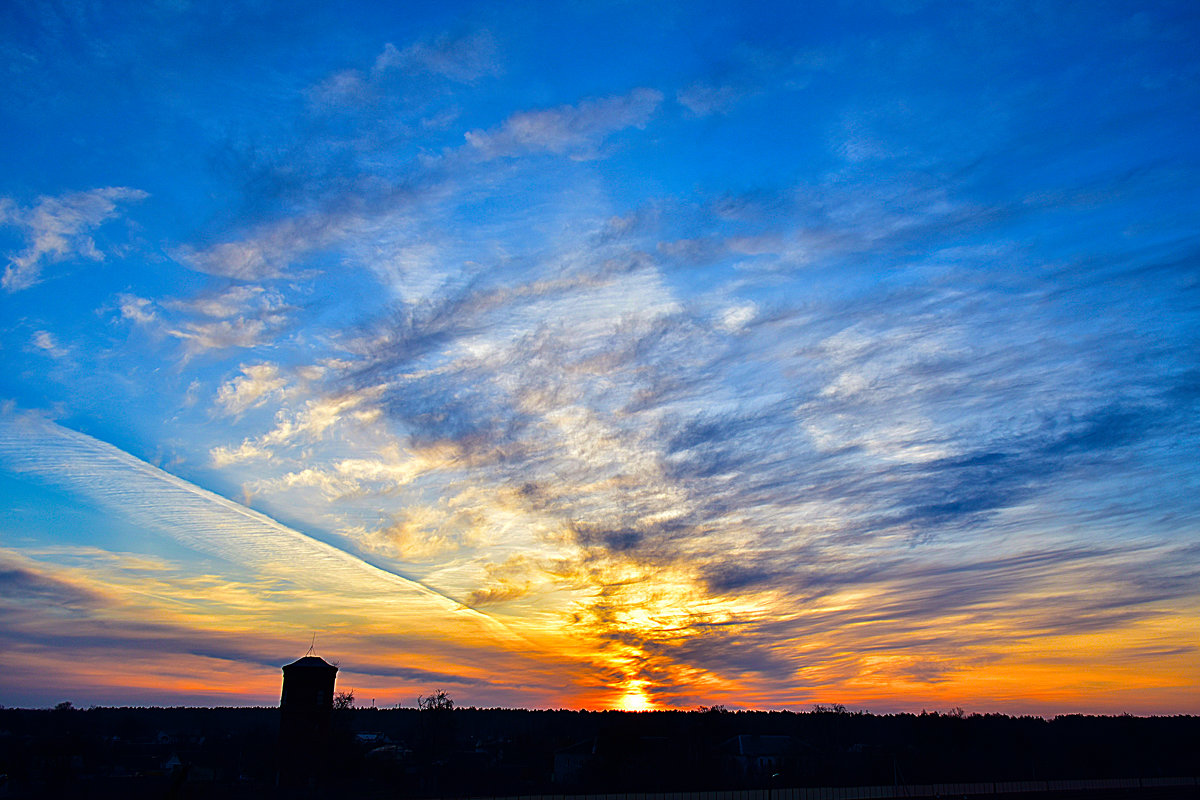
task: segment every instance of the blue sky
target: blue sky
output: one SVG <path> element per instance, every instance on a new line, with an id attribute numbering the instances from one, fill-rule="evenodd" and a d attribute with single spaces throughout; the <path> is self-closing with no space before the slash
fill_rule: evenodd
<path id="1" fill-rule="evenodd" d="M 1200 17 L 1190 3 L 625 4 L 348 4 L 12 3 L 0 12 L 0 258 L 0 583 L 4 584 L 0 642 L 15 662 L 0 688 L 3 703 L 272 702 L 277 673 L 317 633 L 361 692 L 400 703 L 439 684 L 465 703 L 632 708 L 715 703 L 794 707 L 829 701 L 879 710 L 947 706 L 1016 712 L 1200 712 L 1194 688 L 1200 597 L 1197 322 L 1200 65 L 1193 53 Z M 102 666 L 134 654 L 136 666 L 118 680 Z"/>

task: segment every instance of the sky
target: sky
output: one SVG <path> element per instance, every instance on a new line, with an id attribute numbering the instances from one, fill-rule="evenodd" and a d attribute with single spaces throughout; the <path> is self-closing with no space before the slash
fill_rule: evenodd
<path id="1" fill-rule="evenodd" d="M 462 705 L 544 708 L 807 708 L 832 703 L 879 712 L 949 709 L 1016 714 L 1200 712 L 1200 6 L 1184 2 L 761 2 L 371 3 L 9 0 L 0 12 L 0 705 L 275 705 L 283 666 L 315 646 L 361 703 L 408 704 L 440 688 Z"/>

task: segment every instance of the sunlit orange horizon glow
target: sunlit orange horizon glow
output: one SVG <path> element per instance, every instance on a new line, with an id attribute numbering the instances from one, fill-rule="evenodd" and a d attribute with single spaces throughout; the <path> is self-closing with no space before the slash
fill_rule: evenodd
<path id="1" fill-rule="evenodd" d="M 852 686 L 812 691 L 792 689 L 785 698 L 751 682 L 730 682 L 703 699 L 691 694 L 685 703 L 650 693 L 659 688 L 635 682 L 622 686 L 582 689 L 564 685 L 558 693 L 507 691 L 507 702 L 494 703 L 479 699 L 475 689 L 447 684 L 389 681 L 356 671 L 349 658 L 325 655 L 340 664 L 338 690 L 353 690 L 359 705 L 414 707 L 417 696 L 437 688 L 446 689 L 459 705 L 640 711 L 696 708 L 701 705 L 721 704 L 731 709 L 748 708 L 807 710 L 816 705 L 841 704 L 851 709 L 881 712 L 962 709 L 972 712 L 1051 716 L 1070 713 L 1133 714 L 1155 715 L 1200 712 L 1193 681 L 1194 665 L 1181 657 L 1166 670 L 1151 672 L 1134 667 L 1063 669 L 1061 665 L 1023 664 L 1008 659 L 993 668 L 965 672 L 938 684 L 852 682 Z M 281 679 L 279 670 L 259 665 L 233 665 L 208 659 L 145 655 L 114 668 L 105 660 L 63 662 L 19 654 L 8 660 L 7 668 L 34 681 L 53 674 L 62 698 L 80 705 L 277 705 Z M 296 655 L 291 652 L 280 659 L 280 667 Z"/>
<path id="2" fill-rule="evenodd" d="M 882 645 L 889 625 L 858 625 L 774 646 L 798 665 L 786 683 L 749 671 L 725 675 L 672 657 L 672 647 L 696 647 L 697 629 L 687 620 L 758 620 L 779 613 L 769 595 L 734 600 L 702 596 L 681 570 L 663 572 L 655 583 L 635 582 L 605 597 L 607 626 L 588 621 L 566 626 L 497 613 L 495 621 L 427 607 L 422 611 L 346 594 L 311 593 L 303 598 L 304 622 L 295 619 L 296 601 L 263 603 L 262 588 L 225 579 L 173 582 L 174 594 L 168 593 L 164 565 L 141 561 L 128 571 L 110 561 L 100 567 L 52 567 L 55 579 L 81 586 L 104 586 L 107 624 L 117 627 L 149 618 L 196 636 L 197 644 L 257 640 L 283 664 L 303 654 L 314 627 L 318 632 L 318 652 L 340 666 L 339 689 L 353 690 L 360 704 L 413 706 L 418 695 L 443 688 L 461 705 L 642 711 L 720 704 L 732 708 L 809 708 L 818 703 L 882 712 L 948 709 L 1052 716 L 1063 713 L 1200 713 L 1192 651 L 1177 646 L 1178 630 L 1197 629 L 1198 609 L 1166 613 L 1099 632 L 1035 636 L 1001 627 L 1002 618 L 968 623 L 958 617 L 927 622 L 927 631 L 955 631 L 983 643 L 960 653 Z M 153 638 L 142 638 L 115 650 L 93 646 L 65 662 L 60 654 L 33 649 L 5 654 L 9 669 L 31 677 L 51 676 L 63 697 L 79 704 L 164 704 L 275 705 L 281 680 L 277 668 L 225 658 L 158 652 Z M 804 610 L 815 617 L 857 603 L 869 607 L 882 599 L 841 593 Z M 432 676 L 427 680 L 405 679 L 407 670 Z"/>
<path id="3" fill-rule="evenodd" d="M 698 629 L 687 620 L 758 620 L 779 613 L 769 595 L 734 600 L 702 596 L 681 570 L 663 572 L 655 583 L 635 582 L 603 599 L 609 606 L 604 626 L 584 615 L 574 627 L 498 614 L 492 624 L 477 616 L 359 598 L 352 593 L 310 593 L 303 598 L 303 622 L 296 618 L 298 601 L 279 597 L 266 604 L 262 588 L 228 579 L 169 581 L 167 565 L 144 561 L 127 570 L 111 559 L 101 566 L 48 568 L 58 581 L 104 589 L 106 625 L 118 629 L 150 618 L 179 632 L 193 631 L 199 647 L 254 640 L 283 664 L 303 654 L 314 629 L 318 630 L 318 652 L 341 667 L 339 687 L 379 706 L 413 705 L 418 695 L 443 688 L 461 705 L 642 711 L 719 704 L 732 708 L 807 708 L 823 703 L 879 711 L 961 708 L 1012 713 L 1199 713 L 1193 653 L 1177 646 L 1178 630 L 1197 629 L 1197 609 L 1167 613 L 1100 632 L 1036 636 L 1001 627 L 1002 619 L 969 623 L 959 618 L 928 621 L 928 631 L 955 631 L 983 643 L 961 653 L 883 645 L 888 625 L 858 625 L 774 646 L 798 665 L 786 683 L 750 672 L 723 674 L 672 657 L 672 647 L 697 648 Z M 278 702 L 279 672 L 274 667 L 227 658 L 158 652 L 154 637 L 141 633 L 118 650 L 93 646 L 64 661 L 59 653 L 31 648 L 6 654 L 7 668 L 35 680 L 51 676 L 63 698 L 81 704 L 165 704 L 272 705 Z M 869 607 L 881 598 L 841 594 L 804 611 L 817 616 L 857 603 Z M 64 621 L 64 633 L 80 636 L 88 631 Z M 431 676 L 426 680 L 405 679 L 408 671 Z M 26 569 L 40 565 L 26 558 Z"/>

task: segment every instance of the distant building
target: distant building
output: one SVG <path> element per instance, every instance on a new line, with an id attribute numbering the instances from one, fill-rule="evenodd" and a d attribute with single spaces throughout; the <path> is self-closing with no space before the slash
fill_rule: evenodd
<path id="1" fill-rule="evenodd" d="M 733 737 L 724 742 L 720 748 L 725 760 L 727 777 L 745 783 L 770 785 L 771 778 L 785 770 L 785 764 L 795 752 L 796 746 L 793 737 L 784 735 L 755 735 L 741 734 Z"/>
<path id="2" fill-rule="evenodd" d="M 590 766 L 596 760 L 598 744 L 597 736 L 556 750 L 554 754 L 552 779 L 555 784 L 576 784 L 582 781 L 585 769 Z"/>
<path id="3" fill-rule="evenodd" d="M 283 667 L 279 745 L 279 770 L 278 781 L 281 786 L 315 786 L 323 781 L 328 766 L 335 680 L 338 668 L 314 655 L 308 655 Z"/>

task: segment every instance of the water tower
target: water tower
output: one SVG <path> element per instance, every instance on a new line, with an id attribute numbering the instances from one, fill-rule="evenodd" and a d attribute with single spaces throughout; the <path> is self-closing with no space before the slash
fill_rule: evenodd
<path id="1" fill-rule="evenodd" d="M 307 655 L 283 667 L 283 685 L 281 697 L 281 710 L 284 717 L 293 714 L 308 716 L 321 713 L 327 715 L 332 712 L 335 680 L 338 668 L 315 655 Z"/>
<path id="2" fill-rule="evenodd" d="M 286 786 L 314 786 L 323 780 L 328 766 L 335 680 L 338 668 L 317 656 L 309 654 L 283 667 L 279 745 L 279 784 Z"/>

